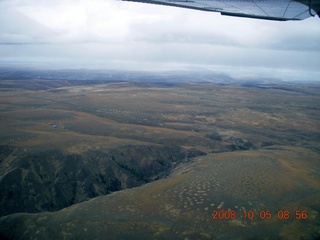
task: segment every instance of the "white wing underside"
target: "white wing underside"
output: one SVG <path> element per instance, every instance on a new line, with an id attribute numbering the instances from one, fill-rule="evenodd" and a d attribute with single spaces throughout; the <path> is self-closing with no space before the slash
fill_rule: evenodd
<path id="1" fill-rule="evenodd" d="M 123 0 L 126 1 L 140 2 L 147 3 L 165 5 L 208 11 L 219 12 L 224 15 L 253 18 L 257 18 L 261 19 L 285 21 L 286 20 L 301 20 L 317 14 L 311 7 L 311 0 L 300 1 L 300 2 L 289 0 Z M 317 5 L 320 0 L 313 0 Z"/>

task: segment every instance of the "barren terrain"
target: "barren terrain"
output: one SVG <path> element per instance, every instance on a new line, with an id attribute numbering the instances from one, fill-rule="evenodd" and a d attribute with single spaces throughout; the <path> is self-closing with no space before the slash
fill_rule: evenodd
<path id="1" fill-rule="evenodd" d="M 149 80 L 142 74 L 140 82 L 135 74 L 132 82 L 128 73 L 118 81 L 112 79 L 82 80 L 33 78 L 22 79 L 2 78 L 0 93 L 0 211 L 0 234 L 9 239 L 77 239 L 128 239 L 191 239 L 318 239 L 320 235 L 320 170 L 320 113 L 319 109 L 320 87 L 316 85 L 280 83 L 233 83 L 225 84 L 203 81 L 203 75 L 193 82 L 172 79 L 172 83 Z M 214 210 L 237 211 L 237 219 L 212 219 Z M 272 219 L 260 219 L 260 212 L 269 210 L 272 214 Z M 278 212 L 287 210 L 290 214 L 290 219 L 279 219 Z M 244 219 L 244 212 L 251 210 L 256 216 L 252 219 Z M 297 211 L 307 211 L 307 219 L 297 219 Z"/>

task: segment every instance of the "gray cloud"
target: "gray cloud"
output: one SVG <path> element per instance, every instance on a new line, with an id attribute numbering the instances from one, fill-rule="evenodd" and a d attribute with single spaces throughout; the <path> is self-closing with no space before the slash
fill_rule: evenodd
<path id="1" fill-rule="evenodd" d="M 47 42 L 54 37 L 57 31 L 48 28 L 42 25 L 38 22 L 24 15 L 18 11 L 14 9 L 10 8 L 2 8 L 0 11 L 0 44 L 31 44 L 42 43 Z"/>
<path id="2" fill-rule="evenodd" d="M 135 66 L 166 65 L 217 65 L 241 67 L 256 67 L 286 69 L 297 69 L 309 71 L 317 71 L 320 64 L 319 51 L 320 30 L 320 19 L 312 18 L 299 22 L 273 22 L 220 16 L 219 14 L 161 6 L 115 1 L 84 0 L 80 1 L 40 1 L 16 1 L 10 2 L 1 0 L 0 5 L 0 61 L 36 61 L 80 62 L 91 66 L 104 64 L 111 66 L 124 63 Z"/>

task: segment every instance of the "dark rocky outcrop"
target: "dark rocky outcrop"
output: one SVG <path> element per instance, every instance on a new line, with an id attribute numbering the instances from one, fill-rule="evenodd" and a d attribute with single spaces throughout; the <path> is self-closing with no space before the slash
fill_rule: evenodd
<path id="1" fill-rule="evenodd" d="M 79 154 L 65 154 L 58 150 L 31 152 L 25 152 L 21 149 L 14 148 L 7 146 L 0 147 L 1 166 L 0 173 L 0 214 L 1 216 L 17 212 L 31 212 L 54 211 L 91 198 L 123 189 L 135 187 L 143 184 L 163 177 L 169 173 L 170 169 L 178 163 L 186 161 L 190 158 L 204 154 L 204 153 L 195 149 L 186 150 L 178 147 L 152 146 L 125 146 L 115 149 L 100 151 L 89 151 Z"/>
<path id="2" fill-rule="evenodd" d="M 255 150 L 259 148 L 252 142 L 245 139 L 237 138 L 230 140 L 234 143 L 226 147 L 227 151 L 231 151 L 248 150 Z"/>

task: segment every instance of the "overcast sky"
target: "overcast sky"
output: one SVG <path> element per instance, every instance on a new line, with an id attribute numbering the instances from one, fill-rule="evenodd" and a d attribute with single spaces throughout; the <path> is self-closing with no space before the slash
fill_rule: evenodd
<path id="1" fill-rule="evenodd" d="M 313 78 L 320 75 L 320 19 L 316 17 L 301 21 L 279 22 L 228 17 L 215 13 L 139 3 L 124 2 L 113 0 L 41 0 L 0 0 L 0 64 L 15 63 L 32 64 L 36 65 L 40 62 L 49 66 L 69 68 L 74 67 L 104 68 L 111 69 L 163 70 L 187 68 L 200 69 L 228 68 L 233 69 L 274 69 L 278 71 L 289 71 L 302 72 Z"/>

